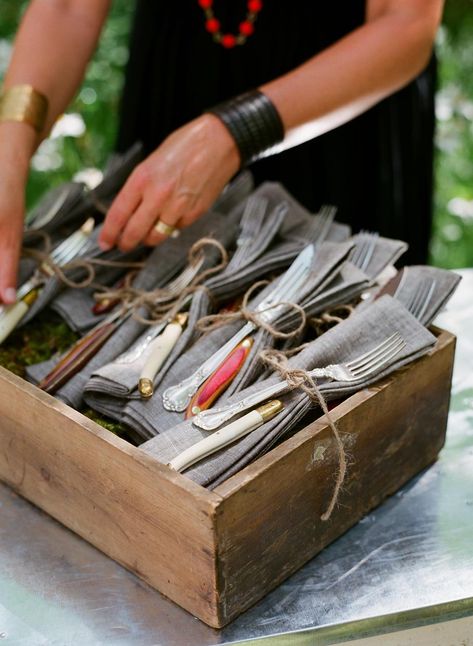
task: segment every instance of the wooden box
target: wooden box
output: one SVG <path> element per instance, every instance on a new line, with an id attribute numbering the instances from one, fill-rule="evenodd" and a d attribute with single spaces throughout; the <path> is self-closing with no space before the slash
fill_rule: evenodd
<path id="1" fill-rule="evenodd" d="M 52 397 L 0 368 L 0 478 L 16 491 L 212 627 L 222 627 L 269 592 L 427 465 L 435 460 L 444 442 L 450 392 L 455 340 L 450 333 L 436 329 L 437 343 L 431 353 L 371 388 L 356 393 L 331 411 L 345 440 L 351 462 L 338 505 L 328 523 L 319 519 L 332 490 L 337 458 L 332 439 L 323 419 L 315 421 L 212 491 L 203 488 L 165 466 Z"/>

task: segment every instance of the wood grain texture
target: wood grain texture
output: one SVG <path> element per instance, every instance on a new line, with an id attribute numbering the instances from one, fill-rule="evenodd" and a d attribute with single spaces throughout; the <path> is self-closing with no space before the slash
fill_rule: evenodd
<path id="1" fill-rule="evenodd" d="M 434 459 L 444 443 L 454 351 L 454 336 L 438 330 L 438 341 L 432 353 L 397 373 L 379 385 L 355 394 L 331 411 L 343 435 L 351 464 L 338 507 L 326 524 L 319 520 L 331 492 L 336 461 L 332 438 L 323 420 L 318 420 L 210 492 L 153 459 L 44 392 L 0 368 L 0 479 L 39 507 L 211 626 L 222 627 L 266 594 Z"/>
<path id="2" fill-rule="evenodd" d="M 19 493 L 179 604 L 208 623 L 215 624 L 216 612 L 216 548 L 214 538 L 214 515 L 221 498 L 169 469 L 62 403 L 8 372 L 0 368 L 0 478 Z"/>
<path id="3" fill-rule="evenodd" d="M 349 469 L 338 504 L 328 522 L 320 521 L 330 495 L 337 463 L 334 441 L 323 419 L 319 419 L 214 490 L 225 499 L 219 507 L 216 520 L 220 601 L 219 624 L 225 625 L 271 590 L 425 467 L 435 460 L 444 443 L 449 403 L 455 339 L 448 332 L 439 332 L 437 344 L 431 354 L 402 369 L 376 386 L 357 393 L 335 408 L 332 413 L 342 434 L 349 459 Z"/>

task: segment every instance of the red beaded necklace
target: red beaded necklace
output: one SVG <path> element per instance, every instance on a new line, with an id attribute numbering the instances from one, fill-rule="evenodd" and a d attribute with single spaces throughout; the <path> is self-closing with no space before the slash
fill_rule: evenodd
<path id="1" fill-rule="evenodd" d="M 215 16 L 213 9 L 213 0 L 198 0 L 200 7 L 204 10 L 205 18 L 205 27 L 209 33 L 211 33 L 215 42 L 226 48 L 232 48 L 238 45 L 243 45 L 254 32 L 254 24 L 257 18 L 258 13 L 263 9 L 263 0 L 248 0 L 247 5 L 248 10 L 244 21 L 239 24 L 239 33 L 236 35 L 229 33 L 224 34 L 221 30 L 221 26 L 220 22 Z"/>

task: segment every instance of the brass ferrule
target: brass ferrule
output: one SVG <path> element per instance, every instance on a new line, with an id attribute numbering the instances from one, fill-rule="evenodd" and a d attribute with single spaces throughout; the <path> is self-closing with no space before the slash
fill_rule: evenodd
<path id="1" fill-rule="evenodd" d="M 178 313 L 171 322 L 179 325 L 183 328 L 187 323 L 188 317 L 188 313 Z"/>
<path id="2" fill-rule="evenodd" d="M 0 97 L 0 122 L 9 121 L 24 122 L 30 125 L 39 133 L 43 130 L 45 125 L 48 111 L 48 99 L 42 94 L 29 85 L 16 85 L 3 91 Z"/>
<path id="3" fill-rule="evenodd" d="M 138 389 L 142 398 L 147 399 L 152 397 L 154 390 L 154 386 L 152 381 L 148 378 L 140 378 L 139 380 Z"/>
<path id="4" fill-rule="evenodd" d="M 272 400 L 258 408 L 256 410 L 261 416 L 265 422 L 271 419 L 281 411 L 284 407 L 283 403 L 279 400 Z"/>
<path id="5" fill-rule="evenodd" d="M 39 290 L 37 289 L 33 289 L 33 290 L 29 292 L 26 296 L 24 296 L 22 300 L 26 305 L 31 306 L 37 299 L 39 294 Z"/>

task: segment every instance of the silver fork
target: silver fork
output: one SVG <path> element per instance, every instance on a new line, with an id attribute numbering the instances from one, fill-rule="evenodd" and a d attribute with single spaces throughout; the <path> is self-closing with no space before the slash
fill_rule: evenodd
<path id="1" fill-rule="evenodd" d="M 324 378 L 345 383 L 351 383 L 363 380 L 379 371 L 393 360 L 406 345 L 400 334 L 395 333 L 367 352 L 349 362 L 329 365 L 323 368 L 317 368 L 307 372 L 311 377 L 317 379 Z M 233 404 L 213 409 L 202 411 L 192 418 L 193 424 L 202 429 L 209 431 L 214 430 L 237 415 L 263 402 L 271 399 L 289 390 L 289 384 L 285 379 L 252 394 Z"/>
<path id="2" fill-rule="evenodd" d="M 436 283 L 435 279 L 424 279 L 419 284 L 409 300 L 405 306 L 408 310 L 417 320 L 421 321 L 431 301 L 435 291 Z"/>
<path id="3" fill-rule="evenodd" d="M 240 235 L 237 241 L 237 248 L 226 268 L 225 272 L 235 271 L 239 268 L 248 250 L 254 242 L 262 227 L 268 205 L 268 199 L 256 196 L 252 196 L 248 198 L 241 220 L 241 230 Z"/>
<path id="4" fill-rule="evenodd" d="M 197 371 L 181 382 L 167 389 L 163 395 L 163 405 L 168 410 L 178 412 L 184 411 L 192 397 L 204 381 L 216 370 L 231 351 L 242 341 L 256 329 L 256 325 L 249 321 L 227 342 L 201 365 Z M 261 319 L 268 323 L 275 320 L 286 306 L 281 303 L 295 299 L 300 289 L 309 276 L 315 250 L 313 245 L 308 245 L 297 257 L 289 268 L 282 276 L 275 287 L 257 307 L 256 312 Z"/>
<path id="5" fill-rule="evenodd" d="M 85 249 L 89 246 L 90 236 L 95 226 L 95 222 L 93 218 L 89 218 L 81 227 L 62 242 L 51 252 L 50 257 L 54 264 L 61 267 L 83 253 Z M 47 263 L 42 263 L 37 269 L 31 278 L 27 281 L 18 289 L 17 298 L 21 299 L 44 282 L 46 278 L 52 277 L 53 273 L 51 269 Z"/>
<path id="6" fill-rule="evenodd" d="M 373 256 L 376 246 L 377 240 L 379 237 L 379 233 L 365 231 L 361 230 L 359 235 L 357 243 L 349 259 L 350 262 L 362 271 L 366 270 Z"/>
<path id="7" fill-rule="evenodd" d="M 114 362 L 120 364 L 131 364 L 139 358 L 154 339 L 161 334 L 168 321 L 164 320 L 158 324 L 155 325 L 138 339 L 132 347 L 118 357 Z M 186 287 L 190 284 L 201 268 L 205 259 L 203 255 L 197 260 L 190 264 L 175 278 L 164 288 L 169 292 L 169 296 L 177 295 Z M 190 294 L 183 302 L 182 307 L 185 307 L 191 300 L 192 296 Z"/>

